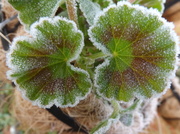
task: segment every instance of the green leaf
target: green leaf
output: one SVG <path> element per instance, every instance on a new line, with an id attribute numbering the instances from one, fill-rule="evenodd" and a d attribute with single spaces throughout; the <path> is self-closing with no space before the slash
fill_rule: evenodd
<path id="1" fill-rule="evenodd" d="M 127 0 L 112 0 L 116 3 L 117 3 L 121 1 L 129 1 Z M 128 0 L 130 1 L 132 0 Z"/>
<path id="2" fill-rule="evenodd" d="M 41 17 L 53 17 L 58 8 L 61 3 L 65 2 L 65 0 L 8 0 L 8 1 L 15 9 L 19 11 L 19 17 L 21 21 L 25 26 L 28 31 L 30 27 L 30 26 Z"/>
<path id="3" fill-rule="evenodd" d="M 114 4 L 113 0 L 94 0 L 92 1 L 97 3 L 102 7 L 100 8 L 105 8 L 112 4 Z"/>
<path id="4" fill-rule="evenodd" d="M 52 19 L 48 18 L 41 18 L 39 22 L 33 25 L 30 32 L 33 38 L 24 37 L 16 38 L 7 57 L 8 59 L 7 64 L 11 69 L 8 73 L 10 78 L 18 85 L 19 89 L 27 99 L 31 100 L 36 105 L 43 107 L 49 107 L 54 104 L 61 107 L 72 106 L 76 105 L 80 100 L 84 99 L 89 92 L 91 87 L 91 83 L 89 78 L 89 74 L 85 71 L 79 68 L 73 66 L 71 62 L 76 60 L 82 49 L 84 45 L 83 40 L 83 36 L 82 32 L 78 30 L 74 22 L 68 20 L 60 17 L 56 17 Z"/>
<path id="5" fill-rule="evenodd" d="M 162 13 L 164 9 L 164 4 L 166 0 L 136 0 L 132 3 L 142 5 L 146 7 L 151 8 L 151 7 L 156 9 L 160 12 Z"/>
<path id="6" fill-rule="evenodd" d="M 100 7 L 97 3 L 93 3 L 91 0 L 78 0 L 80 7 L 81 10 L 86 18 L 88 23 L 91 25 L 94 23 L 94 18 L 96 15 L 97 14 L 101 11 Z"/>
<path id="7" fill-rule="evenodd" d="M 95 80 L 95 86 L 99 94 L 105 98 L 110 99 L 115 99 L 121 101 L 129 101 L 136 97 L 142 99 L 149 98 L 155 95 L 159 95 L 163 90 L 169 86 L 170 79 L 174 73 L 176 60 L 178 39 L 177 36 L 173 30 L 173 25 L 162 18 L 160 13 L 153 9 L 149 9 L 142 7 L 144 6 L 132 5 L 127 2 L 120 2 L 116 5 L 113 5 L 106 9 L 96 17 L 95 24 L 90 27 L 89 32 L 90 39 L 98 49 L 102 50 L 104 53 L 110 56 L 100 65 L 96 69 Z"/>

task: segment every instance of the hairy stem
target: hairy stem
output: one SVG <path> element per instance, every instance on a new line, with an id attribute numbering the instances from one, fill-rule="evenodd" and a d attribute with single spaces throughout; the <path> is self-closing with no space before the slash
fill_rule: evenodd
<path id="1" fill-rule="evenodd" d="M 77 12 L 76 1 L 74 0 L 66 0 L 66 5 L 68 13 L 69 19 L 74 21 L 77 25 L 78 27 L 78 21 Z"/>
<path id="2" fill-rule="evenodd" d="M 97 131 L 103 128 L 103 129 L 107 129 L 105 128 L 108 127 L 108 123 L 110 119 L 116 121 L 114 120 L 119 120 L 120 107 L 118 102 L 114 100 L 112 100 L 111 103 L 113 107 L 114 110 L 113 111 L 110 117 L 107 119 L 101 122 L 90 131 L 90 134 L 98 133 L 97 132 Z"/>
<path id="3" fill-rule="evenodd" d="M 137 107 L 142 103 L 140 102 L 143 102 L 138 99 L 136 99 L 133 104 L 129 107 L 121 111 L 120 110 L 120 114 L 126 113 L 127 112 L 131 112 L 135 110 L 136 108 L 137 110 Z"/>
<path id="4" fill-rule="evenodd" d="M 105 54 L 102 52 L 98 52 L 100 53 L 93 54 L 87 57 L 94 60 L 101 58 L 105 58 L 104 57 L 110 56 L 110 54 Z"/>

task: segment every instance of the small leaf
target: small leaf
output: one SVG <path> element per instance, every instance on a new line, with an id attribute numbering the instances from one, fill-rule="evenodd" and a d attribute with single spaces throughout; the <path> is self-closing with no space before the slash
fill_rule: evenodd
<path id="1" fill-rule="evenodd" d="M 122 114 L 120 118 L 120 121 L 126 126 L 130 126 L 132 124 L 133 116 L 132 114 Z"/>
<path id="2" fill-rule="evenodd" d="M 113 0 L 92 0 L 97 3 L 102 7 L 100 8 L 105 8 L 112 4 L 114 4 Z"/>
<path id="3" fill-rule="evenodd" d="M 21 21 L 25 26 L 28 31 L 29 29 L 29 27 L 36 21 L 41 17 L 53 17 L 58 8 L 61 3 L 65 2 L 65 0 L 8 0 L 8 1 L 14 8 L 20 12 L 19 15 L 19 17 Z"/>
<path id="4" fill-rule="evenodd" d="M 91 0 L 78 0 L 80 7 L 81 10 L 86 18 L 88 23 L 91 25 L 94 23 L 94 18 L 96 15 L 97 14 L 101 11 L 100 7 L 97 3 L 93 3 Z"/>
<path id="5" fill-rule="evenodd" d="M 131 106 L 130 106 L 126 108 L 122 108 L 121 106 L 120 116 L 121 114 L 120 119 L 120 121 L 126 126 L 130 126 L 132 124 L 133 118 L 133 112 L 139 108 L 141 105 L 142 103 L 143 102 L 137 99 L 135 100 L 134 101 Z"/>
<path id="6" fill-rule="evenodd" d="M 114 118 L 110 118 L 102 122 L 97 126 L 99 127 L 95 127 L 90 133 L 91 134 L 105 134 L 107 130 L 108 131 L 110 129 L 111 125 L 117 122 L 119 118 L 119 116 L 117 116 L 117 117 L 113 119 Z"/>
<path id="7" fill-rule="evenodd" d="M 136 97 L 142 99 L 149 98 L 162 92 L 169 85 L 170 79 L 174 74 L 177 52 L 177 48 L 178 40 L 177 36 L 173 30 L 173 25 L 162 18 L 160 13 L 153 9 L 149 9 L 142 7 L 144 6 L 132 5 L 127 2 L 120 2 L 116 5 L 113 5 L 106 9 L 95 19 L 95 23 L 90 27 L 89 34 L 91 40 L 97 48 L 103 51 L 104 53 L 109 55 L 105 62 L 98 66 L 95 71 L 95 85 L 99 94 L 105 98 L 110 99 L 115 99 L 121 101 L 129 101 Z"/>
<path id="8" fill-rule="evenodd" d="M 22 37 L 18 38 L 14 41 L 10 51 L 7 56 L 8 59 L 7 64 L 11 69 L 8 73 L 10 78 L 18 85 L 19 89 L 23 94 L 27 98 L 37 105 L 41 107 L 49 107 L 54 104 L 61 107 L 72 106 L 76 105 L 80 100 L 84 99 L 89 92 L 91 87 L 91 83 L 89 78 L 89 74 L 85 71 L 81 69 L 75 67 L 70 63 L 75 60 L 76 60 L 81 51 L 83 47 L 83 35 L 81 31 L 77 30 L 75 23 L 66 19 L 58 17 L 52 19 L 48 18 L 43 18 L 37 23 L 33 25 L 30 32 L 33 38 Z"/>
<path id="9" fill-rule="evenodd" d="M 134 2 L 132 3 L 142 5 L 146 7 L 151 8 L 151 7 L 156 9 L 160 12 L 163 13 L 164 8 L 164 4 L 166 0 L 152 0 L 154 1 L 150 0 L 134 0 Z"/>

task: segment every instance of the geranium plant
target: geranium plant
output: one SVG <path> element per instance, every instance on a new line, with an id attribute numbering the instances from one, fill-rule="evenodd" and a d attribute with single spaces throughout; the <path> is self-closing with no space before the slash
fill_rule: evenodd
<path id="1" fill-rule="evenodd" d="M 80 100 L 85 99 L 88 94 L 91 93 L 103 98 L 105 103 L 108 102 L 113 106 L 114 111 L 108 119 L 103 121 L 96 127 L 89 132 L 92 133 L 104 133 L 109 129 L 110 125 L 118 120 L 123 120 L 124 116 L 129 121 L 124 124 L 128 125 L 132 120 L 131 112 L 137 108 L 143 100 L 160 96 L 170 85 L 170 80 L 174 75 L 176 67 L 177 46 L 178 42 L 177 36 L 173 30 L 173 25 L 161 17 L 164 1 L 158 0 L 152 2 L 148 0 L 135 0 L 131 1 L 111 0 L 17 0 L 8 0 L 11 5 L 19 12 L 19 19 L 25 27 L 26 31 L 33 37 L 19 37 L 15 38 L 7 55 L 7 65 L 11 70 L 7 73 L 9 78 L 16 84 L 24 97 L 32 102 L 33 104 L 43 108 L 49 108 L 54 105 L 58 107 L 72 107 L 78 104 Z M 125 110 L 120 107 L 119 102 L 125 102 L 133 104 Z"/>

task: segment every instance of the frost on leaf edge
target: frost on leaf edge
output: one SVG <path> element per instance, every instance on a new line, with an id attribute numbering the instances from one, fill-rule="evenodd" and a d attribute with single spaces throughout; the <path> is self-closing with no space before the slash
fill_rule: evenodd
<path id="1" fill-rule="evenodd" d="M 105 16 L 109 9 L 114 8 L 118 8 L 122 6 L 127 5 L 127 6 L 135 9 L 140 11 L 144 14 L 148 16 L 151 15 L 159 17 L 157 18 L 164 24 L 160 27 L 163 27 L 169 30 L 172 41 L 174 41 L 175 45 L 175 51 L 174 49 L 175 55 L 175 59 L 173 64 L 174 68 L 174 70 L 170 71 L 168 76 L 168 73 L 167 75 L 168 77 L 166 78 L 167 84 L 164 89 L 161 93 L 156 93 L 155 91 L 155 94 L 150 97 L 152 98 L 148 98 L 136 92 L 132 92 L 134 93 L 134 97 L 137 97 L 141 99 L 145 99 L 150 100 L 154 98 L 157 98 L 161 96 L 166 93 L 171 84 L 171 79 L 175 77 L 175 73 L 178 67 L 177 65 L 178 63 L 178 55 L 180 48 L 178 45 L 179 43 L 179 39 L 175 31 L 174 30 L 174 25 L 172 22 L 168 22 L 166 19 L 162 18 L 162 16 L 160 12 L 156 9 L 152 8 L 148 8 L 137 4 L 133 5 L 128 2 L 124 1 L 121 1 L 116 4 L 118 5 L 113 4 L 106 8 L 101 12 L 95 16 L 94 23 L 88 30 L 89 39 L 92 41 L 93 45 L 104 53 L 110 55 L 108 56 L 112 57 L 112 55 L 109 51 L 105 46 L 105 45 L 98 42 L 97 41 L 93 36 L 92 29 L 93 29 L 97 26 L 98 20 L 99 20 L 101 16 Z M 109 65 L 109 59 L 105 59 L 105 60 L 103 63 L 96 67 L 95 72 L 94 81 L 96 89 L 96 92 L 105 99 L 107 100 L 111 100 L 115 98 L 109 98 L 105 97 L 101 92 L 100 94 L 99 89 L 98 91 L 99 86 L 97 83 L 98 78 L 99 74 L 99 69 L 103 68 L 105 66 Z M 127 102 L 129 102 L 133 101 L 134 98 L 132 98 L 132 99 Z M 123 101 L 118 101 L 121 102 L 125 102 Z"/>
<path id="2" fill-rule="evenodd" d="M 151 15 L 156 16 L 160 19 L 158 20 L 162 22 L 167 25 L 165 26 L 172 28 L 173 30 L 174 26 L 173 23 L 169 22 L 167 22 L 167 20 L 163 18 L 162 17 L 162 16 L 158 10 L 153 8 L 149 8 L 136 4 L 134 5 L 128 2 L 124 1 L 121 1 L 116 4 L 118 5 L 113 4 L 104 9 L 102 10 L 104 11 L 98 12 L 100 13 L 96 15 L 94 19 L 94 23 L 88 30 L 88 35 L 90 36 L 90 40 L 94 43 L 92 44 L 95 45 L 98 49 L 103 51 L 105 53 L 109 53 L 109 52 L 102 44 L 97 42 L 92 35 L 93 35 L 91 31 L 95 26 L 96 28 L 97 23 L 101 16 L 105 16 L 106 14 L 109 10 L 109 9 L 114 8 L 118 8 L 122 6 L 126 5 L 131 8 L 133 8 L 140 11 L 147 16 Z"/>
<path id="3" fill-rule="evenodd" d="M 81 2 L 80 2 L 81 0 L 77 0 L 78 3 L 79 3 L 79 7 L 82 12 L 85 18 L 86 18 L 86 21 L 88 22 L 89 25 L 93 25 L 94 24 L 94 17 L 93 20 L 90 20 L 87 14 L 85 13 L 85 11 L 84 11 L 84 7 L 82 6 Z M 101 12 L 100 5 L 98 5 L 98 3 L 94 3 L 92 0 L 89 0 L 87 1 L 88 5 L 89 3 L 94 4 L 94 7 L 95 7 L 94 9 L 95 9 L 94 11 L 90 12 L 93 13 L 96 16 L 94 13 L 96 12 L 96 13 Z M 97 10 L 98 12 L 96 12 L 95 10 Z M 90 5 L 91 6 L 91 5 Z M 96 6 L 96 7 L 95 6 Z M 95 8 L 96 8 L 96 9 Z M 98 10 L 99 10 L 99 11 Z M 95 11 L 95 12 L 94 11 Z"/>
<path id="4" fill-rule="evenodd" d="M 166 1 L 167 0 L 162 0 L 161 5 L 162 8 L 161 11 L 159 11 L 162 15 L 165 9 L 165 5 L 164 5 Z"/>
<path id="5" fill-rule="evenodd" d="M 108 121 L 106 126 L 103 126 L 93 133 L 94 134 L 103 134 L 107 132 L 113 124 L 117 123 L 119 121 L 120 115 L 118 115 L 115 119 L 111 118 L 108 119 L 107 121 Z"/>
<path id="6" fill-rule="evenodd" d="M 39 21 L 39 19 L 44 17 L 46 16 L 40 17 L 40 18 L 31 24 L 30 25 L 23 22 L 21 18 L 21 14 L 23 14 L 18 10 L 16 9 L 12 6 L 18 13 L 18 16 L 17 17 L 20 22 L 24 27 L 24 30 L 28 33 L 30 33 L 30 29 L 32 28 L 30 28 L 33 24 L 33 23 L 37 23 L 35 22 Z M 53 17 L 55 14 L 59 6 L 60 5 L 64 2 L 66 1 L 64 0 L 59 0 L 56 4 L 52 10 L 52 12 L 50 16 L 48 17 Z"/>
<path id="7" fill-rule="evenodd" d="M 11 70 L 8 70 L 6 73 L 8 79 L 13 81 L 17 87 L 17 90 L 21 93 L 23 98 L 26 100 L 30 101 L 33 104 L 31 105 L 37 106 L 43 108 L 49 108 L 54 105 L 55 105 L 58 107 L 64 108 L 67 107 L 72 107 L 76 106 L 79 102 L 87 97 L 91 91 L 92 87 L 92 83 L 90 79 L 90 76 L 88 72 L 80 68 L 74 67 L 74 66 L 70 64 L 70 62 L 77 59 L 82 50 L 84 46 L 84 38 L 83 33 L 79 30 L 78 29 L 74 21 L 69 20 L 65 18 L 57 16 L 53 18 L 45 17 L 40 18 L 40 20 L 34 23 L 30 28 L 30 32 L 32 37 L 22 36 L 21 36 L 14 38 L 14 39 L 7 54 L 6 55 L 6 60 L 7 58 L 6 64 Z M 50 101 L 48 105 L 42 105 L 39 99 L 38 99 L 34 101 L 30 100 L 27 96 L 26 98 L 26 90 L 23 90 L 25 89 L 19 87 L 19 85 L 16 81 L 16 78 L 11 77 L 14 71 L 13 70 L 17 70 L 18 68 L 11 64 L 11 55 L 14 51 L 16 49 L 16 45 L 18 41 L 24 41 L 32 42 L 36 40 L 36 36 L 38 36 L 38 31 L 35 27 L 40 25 L 45 21 L 47 21 L 51 23 L 51 24 L 55 24 L 60 20 L 62 20 L 72 24 L 73 26 L 73 31 L 77 33 L 81 34 L 82 38 L 81 43 L 79 49 L 74 52 L 75 53 L 74 57 L 73 57 L 67 61 L 67 66 L 68 66 L 74 71 L 80 72 L 86 75 L 87 76 L 86 80 L 91 84 L 91 87 L 87 90 L 89 90 L 86 94 L 85 96 L 81 96 L 75 97 L 75 103 L 73 104 L 62 105 L 58 103 L 58 99 L 53 99 L 55 100 Z"/>

